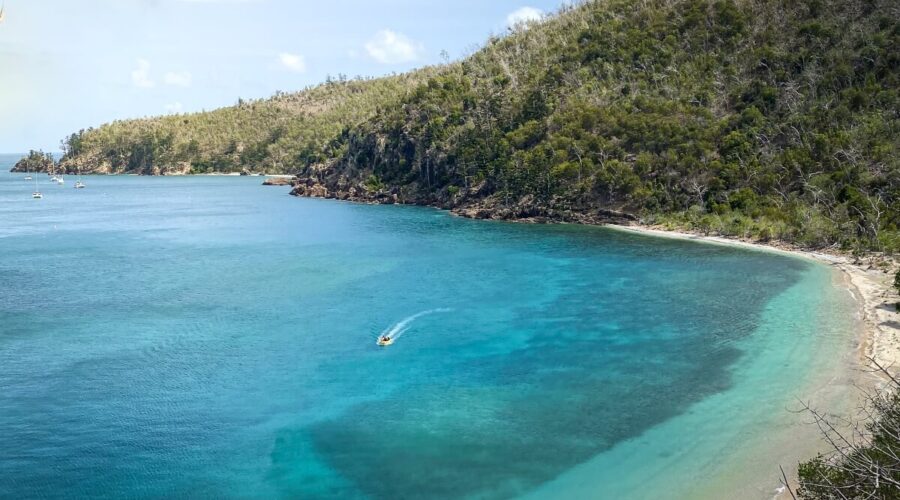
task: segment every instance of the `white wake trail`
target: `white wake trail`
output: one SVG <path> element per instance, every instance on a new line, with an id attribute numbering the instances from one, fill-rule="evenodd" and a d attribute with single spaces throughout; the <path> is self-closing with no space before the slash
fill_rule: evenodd
<path id="1" fill-rule="evenodd" d="M 453 309 L 443 308 L 438 308 L 420 312 L 410 316 L 393 325 L 381 333 L 379 337 L 386 337 L 392 339 L 396 339 L 403 335 L 409 328 L 412 322 L 419 318 L 430 314 L 451 312 Z"/>

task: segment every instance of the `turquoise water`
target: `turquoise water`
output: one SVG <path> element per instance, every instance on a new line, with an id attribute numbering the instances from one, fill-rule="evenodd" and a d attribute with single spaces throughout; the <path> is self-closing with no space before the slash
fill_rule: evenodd
<path id="1" fill-rule="evenodd" d="M 673 464 L 689 467 L 762 432 L 761 420 L 783 418 L 785 399 L 806 395 L 814 370 L 846 349 L 850 296 L 833 286 L 831 269 L 804 260 L 729 247 L 639 236 L 602 228 L 528 225 L 466 220 L 427 208 L 361 205 L 289 197 L 286 188 L 263 188 L 259 178 L 178 178 L 86 177 L 87 190 L 50 185 L 42 175 L 43 201 L 29 198 L 34 186 L 17 174 L 1 173 L 0 186 L 0 497 L 235 497 L 456 498 L 559 497 L 576 491 L 600 498 L 658 496 L 641 478 L 656 473 L 661 491 L 682 479 L 659 474 Z M 389 349 L 375 346 L 376 336 L 408 319 L 405 331 Z M 0 157 L 0 170 L 8 170 L 9 157 Z"/>

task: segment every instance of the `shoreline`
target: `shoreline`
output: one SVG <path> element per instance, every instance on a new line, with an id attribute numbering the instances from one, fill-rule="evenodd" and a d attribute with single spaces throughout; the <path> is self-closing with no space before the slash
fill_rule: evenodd
<path id="1" fill-rule="evenodd" d="M 900 298 L 891 285 L 893 266 L 886 271 L 877 268 L 869 261 L 862 259 L 854 261 L 849 255 L 803 249 L 780 242 L 767 243 L 728 238 L 721 236 L 705 235 L 655 226 L 606 224 L 610 229 L 652 236 L 732 246 L 803 258 L 827 265 L 841 272 L 857 306 L 861 331 L 857 332 L 859 347 L 857 355 L 860 365 L 869 368 L 875 368 L 869 357 L 892 373 L 900 373 L 900 313 L 894 309 Z"/>
<path id="2" fill-rule="evenodd" d="M 896 308 L 900 298 L 892 286 L 893 274 L 900 265 L 900 259 L 872 253 L 857 257 L 838 251 L 811 250 L 777 240 L 765 242 L 692 232 L 688 230 L 641 224 L 640 219 L 634 216 L 624 217 L 622 213 L 611 211 L 600 213 L 597 217 L 574 213 L 535 217 L 529 216 L 496 217 L 487 210 L 448 208 L 432 203 L 412 201 L 367 199 L 351 196 L 337 196 L 326 189 L 322 192 L 313 190 L 297 192 L 296 185 L 290 195 L 302 198 L 323 199 L 353 203 L 422 206 L 446 212 L 453 216 L 479 220 L 492 220 L 512 223 L 569 224 L 596 226 L 652 236 L 689 240 L 706 243 L 735 246 L 803 258 L 827 265 L 841 272 L 856 303 L 861 331 L 856 332 L 859 345 L 857 356 L 860 366 L 871 369 L 875 368 L 869 357 L 892 374 L 900 373 L 900 312 Z M 889 262 L 886 270 L 875 268 L 875 263 Z M 887 379 L 883 373 L 876 372 L 879 379 Z"/>
<path id="3" fill-rule="evenodd" d="M 897 258 L 883 258 L 891 263 L 886 272 L 872 266 L 873 255 L 853 258 L 845 253 L 810 250 L 779 241 L 761 242 L 715 235 L 702 234 L 685 230 L 642 224 L 635 219 L 631 220 L 623 219 L 619 213 L 612 212 L 597 218 L 578 218 L 574 220 L 558 219 L 554 217 L 517 217 L 489 220 L 501 220 L 517 223 L 557 223 L 599 226 L 638 234 L 734 246 L 761 251 L 774 252 L 812 260 L 839 270 L 846 278 L 849 290 L 857 303 L 862 330 L 859 334 L 860 349 L 859 360 L 861 365 L 874 369 L 869 357 L 892 373 L 900 373 L 900 313 L 895 308 L 900 302 L 900 298 L 893 288 L 891 270 L 895 270 L 900 263 Z M 428 206 L 464 218 L 485 219 L 482 214 L 464 210 L 454 210 L 428 203 L 408 203 L 395 201 L 389 204 Z M 291 180 L 298 179 L 294 174 L 267 174 L 253 173 L 249 176 L 266 178 L 264 185 L 288 185 Z M 385 201 L 335 197 L 312 194 L 292 194 L 297 197 L 316 198 L 371 204 L 385 204 Z M 181 177 L 239 177 L 240 173 L 215 173 L 171 175 Z M 95 175 L 141 175 L 140 174 L 120 174 L 94 174 Z"/>
<path id="4" fill-rule="evenodd" d="M 822 367 L 817 379 L 806 380 L 816 399 L 824 398 L 824 409 L 830 413 L 854 418 L 860 389 L 882 386 L 888 377 L 876 370 L 871 358 L 893 374 L 900 372 L 900 313 L 895 312 L 894 305 L 900 300 L 892 286 L 893 273 L 874 267 L 870 257 L 857 259 L 852 256 L 804 249 L 780 242 L 766 243 L 701 234 L 647 225 L 603 224 L 609 229 L 641 235 L 736 247 L 763 252 L 779 254 L 827 265 L 834 272 L 831 286 L 842 292 L 845 288 L 853 298 L 847 309 L 855 312 L 853 326 L 847 336 L 847 348 L 840 353 L 841 357 Z M 784 467 L 790 489 L 796 493 L 798 485 L 797 461 L 813 458 L 825 445 L 820 436 L 804 425 L 798 428 L 794 422 L 783 428 L 777 426 L 766 431 L 766 439 L 732 455 L 719 457 L 734 466 L 749 458 L 751 464 L 763 460 L 773 460 L 772 474 L 761 474 L 773 480 L 777 475 L 779 463 Z M 784 500 L 792 498 L 784 486 L 767 491 L 758 487 L 748 488 L 744 477 L 739 484 L 730 477 L 698 478 L 699 485 L 684 488 L 689 497 L 721 497 L 726 494 L 734 498 L 770 498 L 774 500 Z M 592 474 L 590 462 L 578 467 L 586 477 Z M 894 267 L 897 260 L 888 259 Z M 737 484 L 745 489 L 736 491 Z M 509 222 L 534 222 L 513 220 Z"/>
<path id="5" fill-rule="evenodd" d="M 855 392 L 848 392 L 839 400 L 833 400 L 826 408 L 829 413 L 835 412 L 856 419 L 853 401 L 859 396 L 859 390 L 885 386 L 889 382 L 888 376 L 877 369 L 876 363 L 895 377 L 900 371 L 900 299 L 892 284 L 900 259 L 872 253 L 856 256 L 844 252 L 808 249 L 777 240 L 766 242 L 693 232 L 689 230 L 642 224 L 639 220 L 560 220 L 553 218 L 513 217 L 498 220 L 514 223 L 576 224 L 605 227 L 613 230 L 654 237 L 694 241 L 700 243 L 722 245 L 798 258 L 826 265 L 834 271 L 836 280 L 831 286 L 846 289 L 853 299 L 852 308 L 856 313 L 855 326 L 851 331 L 853 345 L 843 352 L 848 358 L 826 368 L 825 378 L 832 381 L 818 387 L 817 392 L 837 384 L 834 389 L 841 387 L 856 387 Z M 801 439 L 808 451 L 800 460 L 813 458 L 822 445 L 821 436 Z M 787 481 L 791 491 L 796 492 L 799 485 L 796 463 L 787 464 Z M 782 441 L 762 446 L 766 456 L 772 457 L 789 448 Z M 791 497 L 782 481 L 782 486 L 766 496 L 775 500 L 785 500 Z M 484 218 L 462 211 L 450 210 L 451 215 L 476 219 Z M 770 436 L 781 435 L 781 429 L 772 429 Z M 733 487 L 726 482 L 726 489 L 714 494 L 718 496 Z M 709 481 L 711 492 L 715 491 L 714 481 Z M 801 444 L 795 442 L 792 447 L 797 448 Z M 848 376 L 844 383 L 838 381 Z M 797 434 L 789 439 L 798 439 Z M 809 429 L 797 430 L 802 433 Z"/>
<path id="6" fill-rule="evenodd" d="M 893 307 L 900 300 L 891 285 L 893 275 L 872 266 L 880 258 L 876 255 L 862 258 L 828 251 L 802 249 L 782 242 L 758 242 L 720 236 L 706 235 L 683 230 L 641 224 L 634 222 L 606 223 L 514 218 L 510 219 L 493 219 L 497 222 L 593 225 L 650 237 L 689 240 L 699 243 L 723 245 L 793 257 L 828 265 L 830 269 L 820 268 L 822 274 L 829 273 L 833 279 L 828 285 L 823 284 L 823 289 L 832 288 L 843 294 L 845 289 L 852 295 L 853 301 L 846 301 L 846 317 L 858 315 L 852 326 L 841 328 L 848 341 L 845 349 L 840 352 L 841 362 L 823 365 L 818 374 L 826 379 L 844 370 L 843 361 L 853 359 L 860 366 L 849 373 L 853 376 L 844 380 L 864 381 L 865 385 L 877 384 L 879 379 L 864 368 L 870 365 L 865 356 L 872 356 L 883 366 L 891 368 L 892 372 L 900 369 L 900 317 Z M 776 463 L 771 452 L 796 447 L 802 439 L 791 429 L 780 428 L 778 421 L 765 421 L 766 428 L 758 434 L 767 440 L 753 445 L 764 451 L 763 456 Z M 788 470 L 791 489 L 796 486 L 796 462 L 784 464 Z M 716 478 L 715 486 L 731 486 L 726 477 Z M 444 208 L 431 206 L 454 216 L 473 218 Z M 847 388 L 840 383 L 827 382 L 827 389 Z M 808 436 L 801 441 L 804 447 L 817 442 Z M 840 404 L 823 408 L 841 413 L 843 409 Z M 738 463 L 742 467 L 731 467 L 734 471 L 749 464 L 730 459 L 729 464 Z M 769 498 L 790 498 L 785 491 Z M 786 323 L 782 323 L 784 335 L 791 334 Z M 801 456 L 808 458 L 815 456 L 815 449 Z M 187 176 L 206 177 L 210 174 L 193 174 Z M 753 472 L 752 477 L 770 476 Z M 890 261 L 893 267 L 898 263 L 896 257 Z M 791 394 L 775 388 L 782 396 Z M 331 199 L 335 201 L 357 202 L 353 200 Z M 809 295 L 815 293 L 816 289 L 808 289 Z M 699 478 L 706 482 L 710 478 Z M 686 448 L 693 443 L 685 443 Z"/>
<path id="7" fill-rule="evenodd" d="M 725 245 L 797 258 L 829 266 L 832 278 L 827 286 L 837 293 L 849 293 L 853 301 L 847 301 L 847 312 L 854 317 L 840 333 L 845 345 L 803 382 L 825 406 L 819 408 L 831 414 L 855 418 L 861 389 L 884 386 L 888 377 L 876 370 L 869 357 L 893 374 L 900 372 L 900 317 L 894 307 L 900 300 L 892 285 L 893 276 L 898 264 L 897 258 L 874 253 L 857 256 L 834 249 L 808 249 L 777 240 L 765 242 L 697 233 L 688 230 L 642 224 L 637 217 L 626 218 L 615 212 L 602 212 L 595 216 L 582 216 L 568 212 L 531 217 L 511 214 L 497 214 L 487 210 L 452 209 L 435 203 L 371 199 L 336 195 L 328 191 L 294 191 L 290 194 L 302 198 L 319 199 L 376 205 L 410 205 L 435 209 L 456 217 L 521 224 L 571 224 L 601 227 L 651 237 L 690 240 L 700 243 Z M 760 419 L 766 422 L 764 429 L 757 429 L 759 441 L 733 454 L 727 453 L 708 465 L 718 467 L 727 462 L 731 469 L 720 470 L 721 477 L 697 477 L 693 486 L 683 486 L 685 498 L 768 498 L 779 500 L 790 498 L 778 471 L 778 464 L 786 469 L 788 485 L 795 493 L 798 485 L 797 464 L 825 450 L 822 435 L 796 415 L 790 419 L 778 422 L 774 417 Z M 604 470 L 594 470 L 594 461 L 588 461 L 544 485 L 539 491 L 559 496 L 571 487 L 587 496 L 593 495 L 597 486 L 590 478 L 605 474 Z M 747 466 L 757 469 L 751 474 L 733 478 L 729 473 Z M 621 444 L 625 447 L 638 439 Z M 732 442 L 736 445 L 741 442 L 741 438 Z M 689 448 L 697 443 L 685 443 Z"/>
<path id="8" fill-rule="evenodd" d="M 637 217 L 613 211 L 601 212 L 597 217 L 576 213 L 558 213 L 545 216 L 511 216 L 497 217 L 488 210 L 449 208 L 434 203 L 406 200 L 383 200 L 354 196 L 338 196 L 333 192 L 309 189 L 298 193 L 296 187 L 290 194 L 299 198 L 324 199 L 354 203 L 423 206 L 446 212 L 453 216 L 472 219 L 502 221 L 511 223 L 570 224 L 596 226 L 652 236 L 696 241 L 705 243 L 735 246 L 803 258 L 827 265 L 841 272 L 856 303 L 861 327 L 857 335 L 859 346 L 857 356 L 860 366 L 871 369 L 875 368 L 869 357 L 892 374 L 900 373 L 900 313 L 897 309 L 900 298 L 892 286 L 893 274 L 900 265 L 900 258 L 881 256 L 871 253 L 858 257 L 838 251 L 811 250 L 777 240 L 765 242 L 698 233 L 683 229 L 671 229 L 667 227 L 642 224 Z M 883 264 L 887 262 L 886 270 L 875 268 L 875 263 Z M 883 380 L 887 377 L 879 372 L 877 377 Z"/>

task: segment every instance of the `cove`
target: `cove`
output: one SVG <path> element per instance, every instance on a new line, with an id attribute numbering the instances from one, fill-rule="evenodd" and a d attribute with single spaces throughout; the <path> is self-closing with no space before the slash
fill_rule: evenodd
<path id="1" fill-rule="evenodd" d="M 44 199 L 33 203 L 21 175 L 0 174 L 0 395 L 0 496 L 158 497 L 163 496 L 397 498 L 547 497 L 588 492 L 638 498 L 658 494 L 641 481 L 676 461 L 687 467 L 743 451 L 721 451 L 737 438 L 761 439 L 772 425 L 786 421 L 784 399 L 806 395 L 832 360 L 848 351 L 853 306 L 827 267 L 800 259 L 752 250 L 633 235 L 597 227 L 531 225 L 465 220 L 427 208 L 365 205 L 288 197 L 285 188 L 262 188 L 258 178 L 195 178 L 86 177 L 86 190 L 44 187 Z M 415 317 L 394 345 L 379 349 L 374 340 L 382 332 L 424 311 L 444 311 Z"/>

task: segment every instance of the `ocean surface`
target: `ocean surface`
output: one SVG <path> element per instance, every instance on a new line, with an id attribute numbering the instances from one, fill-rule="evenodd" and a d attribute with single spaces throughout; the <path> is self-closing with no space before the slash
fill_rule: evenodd
<path id="1" fill-rule="evenodd" d="M 469 220 L 421 207 L 375 206 L 289 197 L 287 187 L 261 187 L 261 177 L 84 177 L 87 189 L 73 190 L 74 176 L 60 187 L 37 175 L 44 200 L 31 200 L 34 184 L 6 171 L 17 157 L 0 157 L 0 498 L 511 498 L 712 498 L 724 491 L 739 497 L 771 498 L 778 485 L 779 464 L 791 467 L 807 448 L 791 444 L 812 431 L 792 409 L 798 398 L 818 402 L 842 398 L 842 371 L 855 341 L 853 300 L 831 268 L 798 258 L 732 247 L 634 235 L 610 229 L 564 225 L 531 225 Z M 376 337 L 387 330 L 400 335 L 391 347 L 376 347 Z"/>

